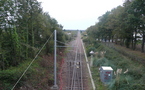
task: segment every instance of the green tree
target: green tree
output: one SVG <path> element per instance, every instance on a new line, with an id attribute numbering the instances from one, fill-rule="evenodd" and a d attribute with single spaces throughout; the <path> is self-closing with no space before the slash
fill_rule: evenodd
<path id="1" fill-rule="evenodd" d="M 144 48 L 145 38 L 145 23 L 144 25 L 145 21 L 145 1 L 143 0 L 134 0 L 132 4 L 132 7 L 134 11 L 134 13 L 137 17 L 137 19 L 140 19 L 139 23 L 137 23 L 139 32 L 137 32 L 141 34 L 143 39 L 142 42 L 142 47 L 141 45 L 142 50 L 140 51 L 144 52 Z"/>
<path id="2" fill-rule="evenodd" d="M 0 68 L 3 69 L 12 66 L 17 66 L 22 60 L 26 60 L 30 58 L 33 58 L 38 49 L 43 45 L 51 34 L 55 29 L 58 31 L 58 35 L 59 41 L 65 41 L 65 36 L 62 30 L 63 28 L 62 26 L 58 24 L 57 20 L 53 18 L 51 18 L 49 14 L 42 11 L 41 4 L 36 0 L 1 0 L 0 5 L 0 12 L 2 13 L 0 16 Z M 48 52 L 49 53 L 53 52 L 52 51 L 52 50 Z M 48 47 L 48 49 L 52 48 L 53 47 Z M 51 46 L 53 45 L 48 45 Z"/>

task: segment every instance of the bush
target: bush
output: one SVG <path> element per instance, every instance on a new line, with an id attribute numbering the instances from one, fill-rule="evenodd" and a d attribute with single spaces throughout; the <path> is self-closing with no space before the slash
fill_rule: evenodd
<path id="1" fill-rule="evenodd" d="M 0 71 L 0 78 L 1 82 L 0 83 L 2 85 L 1 88 L 2 86 L 4 90 L 7 89 L 5 90 L 10 90 L 14 84 L 15 82 L 16 84 L 16 82 L 20 76 L 20 74 L 23 72 L 20 70 L 15 70 L 17 69 L 13 70 L 8 70 Z M 18 84 L 18 85 L 19 86 L 21 83 Z"/>
<path id="2" fill-rule="evenodd" d="M 108 85 L 108 89 L 111 90 L 144 90 L 145 88 L 145 71 L 144 66 L 132 60 L 138 60 L 139 62 L 143 62 L 144 60 L 139 55 L 135 55 L 131 53 L 127 52 L 121 48 L 117 48 L 117 49 L 112 45 L 111 48 L 107 47 L 104 45 L 100 43 L 95 41 L 94 39 L 92 40 L 88 38 L 87 38 L 85 39 L 84 40 L 86 48 L 88 57 L 91 50 L 98 51 L 106 51 L 105 58 L 99 58 L 101 57 L 94 58 L 94 61 L 92 69 L 93 71 L 91 72 L 95 72 L 97 71 L 96 68 L 99 68 L 101 66 L 111 66 L 115 72 L 118 69 L 122 69 L 122 73 L 118 77 L 114 75 L 113 79 Z M 99 78 L 99 73 L 93 73 L 93 77 L 98 89 L 100 90 L 101 84 L 98 83 L 100 83 L 99 79 L 97 82 L 96 78 Z M 128 71 L 125 75 L 124 73 L 127 69 Z M 128 43 L 126 43 L 126 46 L 128 46 Z M 105 90 L 103 89 L 101 89 L 101 90 Z M 99 84 L 100 86 L 97 85 Z M 113 46 L 113 49 L 112 47 Z"/>
<path id="3" fill-rule="evenodd" d="M 26 68 L 30 63 L 30 61 L 25 61 L 25 63 L 24 61 L 22 65 L 21 63 L 18 67 L 12 67 L 6 70 L 0 71 L 0 90 L 2 87 L 2 90 L 11 90 L 14 85 L 20 77 Z M 16 87 L 19 87 L 23 85 L 26 80 L 27 79 L 34 76 L 32 76 L 32 75 L 37 73 L 35 69 L 32 67 L 38 66 L 37 65 L 37 63 L 36 63 L 34 64 L 32 65 L 34 66 L 31 66 L 27 72 L 25 74 L 17 85 Z"/>
<path id="4" fill-rule="evenodd" d="M 107 60 L 109 59 L 103 58 L 100 59 L 96 60 L 98 59 L 94 60 L 94 61 L 93 65 L 97 67 L 104 66 L 110 66 L 111 65 L 109 61 Z"/>
<path id="5" fill-rule="evenodd" d="M 95 58 L 94 63 L 93 62 L 94 67 L 107 66 L 111 66 L 115 72 L 116 71 L 118 70 L 116 69 L 122 69 L 122 73 L 118 76 L 120 77 L 118 79 L 114 74 L 114 78 L 108 85 L 108 89 L 111 90 L 144 90 L 145 88 L 145 70 L 143 66 L 138 63 L 137 63 L 133 61 L 127 57 L 112 49 L 104 46 L 102 45 L 101 45 L 97 48 L 96 49 L 97 51 L 101 50 L 105 50 L 107 51 L 105 55 L 105 58 Z M 128 68 L 128 71 L 125 75 L 124 73 Z"/>

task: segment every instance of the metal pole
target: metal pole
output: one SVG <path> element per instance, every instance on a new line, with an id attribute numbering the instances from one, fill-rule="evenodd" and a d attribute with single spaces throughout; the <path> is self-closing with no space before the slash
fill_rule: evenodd
<path id="1" fill-rule="evenodd" d="M 54 32 L 54 86 L 50 89 L 54 90 L 58 90 L 57 81 L 57 68 L 56 55 L 56 50 L 57 44 L 56 43 L 57 39 L 56 41 L 57 37 L 56 30 Z"/>
<path id="2" fill-rule="evenodd" d="M 57 39 L 56 34 L 56 29 L 54 33 L 55 34 L 54 37 L 54 85 L 56 85 L 56 79 L 57 81 L 56 74 L 56 37 Z"/>
<path id="3" fill-rule="evenodd" d="M 91 55 L 91 60 L 90 65 L 92 68 L 93 62 L 93 55 Z"/>

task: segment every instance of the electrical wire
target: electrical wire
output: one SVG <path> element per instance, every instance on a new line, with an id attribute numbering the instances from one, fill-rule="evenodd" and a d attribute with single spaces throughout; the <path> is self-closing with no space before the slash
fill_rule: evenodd
<path id="1" fill-rule="evenodd" d="M 28 70 L 32 64 L 36 59 L 44 47 L 53 35 L 55 33 L 53 32 L 50 36 L 42 47 L 39 51 L 31 62 L 28 66 L 20 77 L 14 85 L 12 89 L 10 90 L 14 90 L 14 89 L 19 82 Z"/>

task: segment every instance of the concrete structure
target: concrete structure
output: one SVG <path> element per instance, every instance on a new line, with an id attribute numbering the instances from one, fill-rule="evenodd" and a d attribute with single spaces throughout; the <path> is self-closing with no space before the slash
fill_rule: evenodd
<path id="1" fill-rule="evenodd" d="M 94 52 L 92 51 L 90 52 L 91 56 L 90 65 L 92 68 L 93 64 L 93 56 Z"/>
<path id="2" fill-rule="evenodd" d="M 111 67 L 107 66 L 101 66 L 100 69 L 100 77 L 101 81 L 105 84 L 111 81 L 112 79 L 113 73 L 113 69 Z"/>

